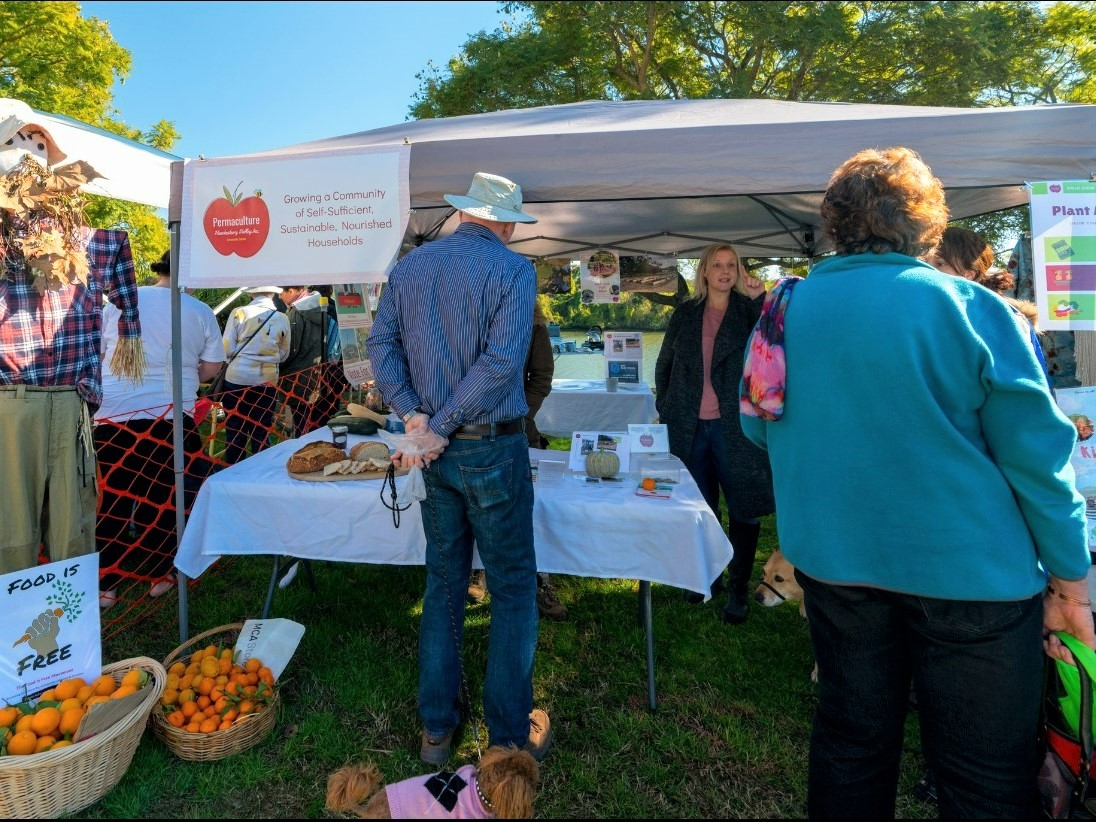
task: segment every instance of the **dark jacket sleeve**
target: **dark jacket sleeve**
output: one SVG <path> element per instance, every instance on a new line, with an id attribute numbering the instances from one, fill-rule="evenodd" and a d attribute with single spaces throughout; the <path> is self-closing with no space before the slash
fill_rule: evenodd
<path id="1" fill-rule="evenodd" d="M 673 369 L 674 349 L 674 343 L 682 325 L 684 312 L 679 305 L 671 315 L 656 362 L 655 371 L 655 388 L 656 408 L 661 420 L 665 414 L 665 401 L 667 397 Z"/>
<path id="2" fill-rule="evenodd" d="M 554 359 L 546 325 L 534 324 L 525 370 L 525 379 L 524 383 L 525 397 L 529 409 L 527 417 L 531 418 L 535 416 L 542 404 L 544 399 L 551 391 L 554 372 Z"/>

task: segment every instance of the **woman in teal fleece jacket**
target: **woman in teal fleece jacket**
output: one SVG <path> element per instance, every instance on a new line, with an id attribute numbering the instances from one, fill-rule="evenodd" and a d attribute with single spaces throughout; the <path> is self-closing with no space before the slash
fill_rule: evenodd
<path id="1" fill-rule="evenodd" d="M 772 421 L 742 411 L 743 433 L 769 453 L 774 479 L 779 540 L 801 583 L 819 672 L 819 690 L 809 758 L 808 811 L 811 818 L 893 818 L 908 689 L 916 687 L 924 754 L 936 777 L 941 817 L 1038 815 L 1037 744 L 1044 653 L 1060 656 L 1058 638 L 1043 639 L 1045 630 L 1066 630 L 1096 648 L 1085 578 L 1089 565 L 1083 499 L 1075 490 L 1070 458 L 1076 430 L 1055 404 L 1022 322 L 1000 298 L 980 285 L 941 273 L 918 259 L 934 249 L 947 223 L 942 185 L 914 152 L 901 148 L 860 152 L 835 171 L 822 204 L 822 225 L 839 255 L 819 262 L 793 290 L 783 313 L 783 415 Z"/>

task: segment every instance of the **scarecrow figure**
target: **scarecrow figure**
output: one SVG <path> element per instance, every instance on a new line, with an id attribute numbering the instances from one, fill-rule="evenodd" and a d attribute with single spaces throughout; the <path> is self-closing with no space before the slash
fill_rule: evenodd
<path id="1" fill-rule="evenodd" d="M 80 185 L 99 176 L 85 161 L 65 155 L 35 112 L 20 101 L 0 99 L 0 455 L 0 523 L 0 574 L 35 566 L 43 545 L 51 562 L 94 551 L 97 484 L 90 418 L 102 400 L 101 324 L 104 297 L 120 308 L 119 334 L 123 341 L 109 367 L 113 373 L 131 380 L 145 373 L 137 306 L 137 288 L 127 232 L 85 227 Z"/>

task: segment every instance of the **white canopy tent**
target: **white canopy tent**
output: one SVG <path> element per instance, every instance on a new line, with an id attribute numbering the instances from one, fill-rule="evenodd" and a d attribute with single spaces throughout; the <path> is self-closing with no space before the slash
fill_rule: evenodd
<path id="1" fill-rule="evenodd" d="M 952 218 L 961 218 L 1026 204 L 1026 181 L 1088 178 L 1096 169 L 1096 105 L 1060 105 L 972 109 L 907 106 L 716 99 L 609 102 L 598 101 L 417 121 L 262 152 L 249 157 L 289 156 L 333 148 L 410 144 L 411 219 L 407 240 L 412 246 L 451 232 L 458 222 L 441 195 L 465 193 L 474 171 L 497 173 L 521 183 L 527 208 L 540 222 L 520 229 L 511 248 L 531 257 L 565 256 L 593 247 L 612 247 L 621 252 L 691 256 L 714 239 L 734 242 L 745 256 L 815 256 L 830 250 L 818 229 L 820 201 L 832 170 L 862 148 L 905 145 L 919 152 L 946 186 Z M 173 169 L 172 219 L 178 219 L 182 166 Z"/>
<path id="2" fill-rule="evenodd" d="M 86 184 L 81 188 L 89 193 L 161 208 L 167 208 L 172 163 L 181 159 L 176 156 L 62 115 L 45 113 L 31 108 L 21 101 L 8 98 L 0 98 L 0 122 L 11 116 L 17 121 L 37 123 L 45 128 L 67 157 L 56 166 L 77 160 L 87 161 L 102 177 Z"/>

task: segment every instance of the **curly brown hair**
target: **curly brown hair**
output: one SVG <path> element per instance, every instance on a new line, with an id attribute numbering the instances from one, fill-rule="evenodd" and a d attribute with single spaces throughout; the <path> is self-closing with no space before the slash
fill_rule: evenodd
<path id="1" fill-rule="evenodd" d="M 919 258 L 937 245 L 946 226 L 948 215 L 943 186 L 916 152 L 904 147 L 863 150 L 844 162 L 831 176 L 821 207 L 822 229 L 833 241 L 839 255 L 895 252 Z"/>
<path id="2" fill-rule="evenodd" d="M 1010 291 L 1015 287 L 1015 277 L 1005 269 L 994 268 L 995 256 L 993 248 L 983 235 L 959 226 L 950 226 L 944 232 L 934 255 L 942 260 L 955 271 L 961 273 L 969 279 L 999 293 Z"/>

